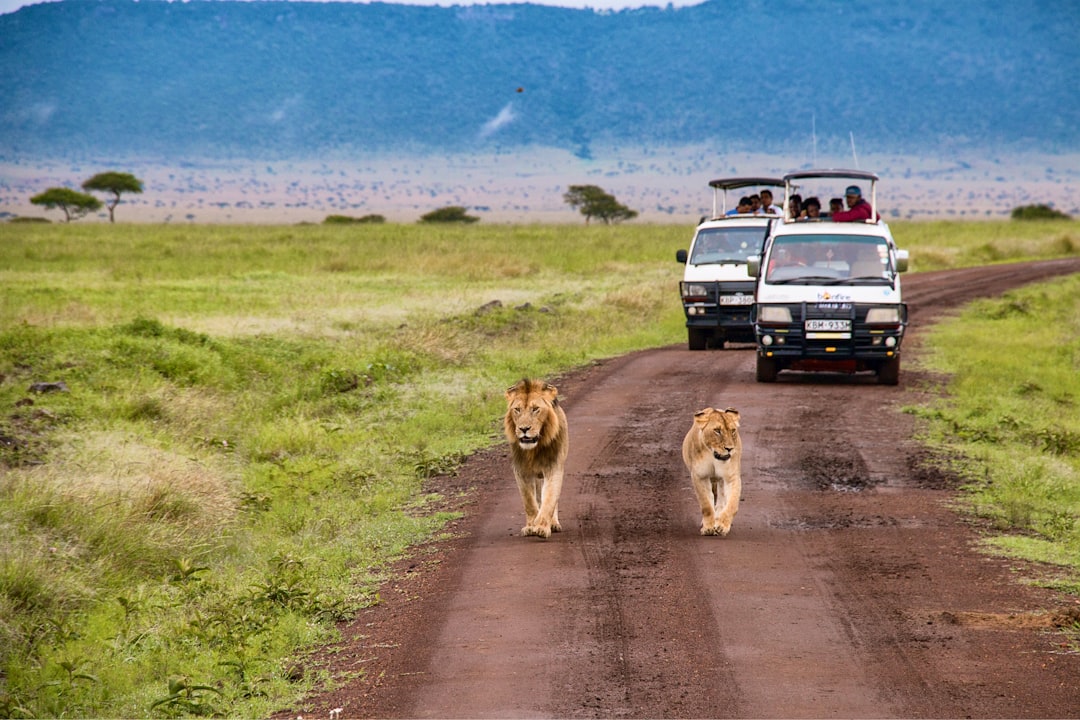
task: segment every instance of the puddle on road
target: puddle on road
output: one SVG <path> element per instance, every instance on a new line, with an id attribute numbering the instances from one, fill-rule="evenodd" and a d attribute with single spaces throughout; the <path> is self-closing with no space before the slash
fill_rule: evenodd
<path id="1" fill-rule="evenodd" d="M 834 515 L 830 516 L 787 518 L 778 519 L 769 521 L 769 527 L 779 530 L 804 531 L 823 530 L 888 528 L 907 528 L 922 527 L 923 523 L 919 519 L 909 518 L 899 518 L 881 515 L 870 516 L 849 514 L 841 516 Z"/>
<path id="2" fill-rule="evenodd" d="M 829 452 L 806 455 L 799 461 L 798 470 L 807 481 L 819 490 L 831 490 L 837 492 L 861 492 L 880 484 L 880 480 L 876 480 L 870 477 L 870 473 L 865 461 L 857 452 L 849 451 L 843 453 Z"/>

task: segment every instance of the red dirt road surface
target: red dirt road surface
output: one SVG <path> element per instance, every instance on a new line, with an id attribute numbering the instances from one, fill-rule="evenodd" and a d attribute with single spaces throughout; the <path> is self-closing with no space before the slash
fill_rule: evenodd
<path id="1" fill-rule="evenodd" d="M 525 519 L 505 448 L 479 454 L 437 488 L 452 497 L 465 490 L 454 538 L 420 548 L 381 591 L 382 601 L 344 628 L 344 642 L 305 661 L 328 667 L 341 678 L 339 687 L 282 712 L 281 717 L 325 718 L 337 707 L 343 717 L 530 718 L 1080 717 L 1080 654 L 1054 629 L 1080 619 L 1078 600 L 1019 582 L 1016 563 L 977 553 L 978 533 L 949 506 L 956 494 L 951 479 L 934 470 L 913 438 L 915 423 L 901 408 L 925 400 L 938 381 L 904 366 L 899 387 L 879 386 L 873 376 L 781 374 L 776 384 L 756 384 L 751 347 L 692 353 L 682 346 L 634 353 L 557 380 L 569 421 L 571 446 L 560 510 L 563 531 L 546 540 L 518 536 Z M 708 406 L 741 411 L 743 502 L 727 538 L 699 536 L 700 514 L 679 451 L 694 412 Z M 919 329 L 970 299 L 1062 274 L 1080 272 L 1080 259 L 910 275 L 904 279 L 912 326 L 905 349 L 908 360 L 918 351 Z"/>

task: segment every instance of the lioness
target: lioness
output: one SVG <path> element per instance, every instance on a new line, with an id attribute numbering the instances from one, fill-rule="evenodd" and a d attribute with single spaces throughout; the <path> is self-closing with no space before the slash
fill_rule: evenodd
<path id="1" fill-rule="evenodd" d="M 693 424 L 683 441 L 682 452 L 684 461 L 690 472 L 692 484 L 700 504 L 702 515 L 701 534 L 727 536 L 738 508 L 741 490 L 741 440 L 738 435 L 739 415 L 737 410 L 730 408 L 720 411 L 709 407 L 695 413 Z"/>
<path id="2" fill-rule="evenodd" d="M 523 379 L 505 391 L 508 407 L 504 419 L 504 430 L 511 447 L 513 469 L 526 514 L 526 524 L 521 531 L 521 535 L 548 538 L 552 532 L 561 531 L 558 515 L 558 502 L 563 481 L 565 463 L 568 452 L 568 429 L 565 413 L 559 405 L 556 387 L 540 380 Z"/>

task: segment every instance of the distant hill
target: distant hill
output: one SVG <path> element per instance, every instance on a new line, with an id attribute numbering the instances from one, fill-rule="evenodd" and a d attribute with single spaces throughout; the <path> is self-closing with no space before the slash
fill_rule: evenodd
<path id="1" fill-rule="evenodd" d="M 433 7 L 293 2 L 154 2 L 70 0 L 30 6 L 0 18 L 0 152 L 7 156 L 108 155 L 298 157 L 392 149 L 454 153 L 535 145 L 569 149 L 584 157 L 596 147 L 711 143 L 776 152 L 808 147 L 813 132 L 823 148 L 846 145 L 852 132 L 862 149 L 927 151 L 937 147 L 1012 147 L 1050 151 L 1080 149 L 1080 3 L 1028 4 L 1012 0 L 869 2 L 842 0 L 714 0 L 695 7 L 598 12 L 531 5 Z"/>

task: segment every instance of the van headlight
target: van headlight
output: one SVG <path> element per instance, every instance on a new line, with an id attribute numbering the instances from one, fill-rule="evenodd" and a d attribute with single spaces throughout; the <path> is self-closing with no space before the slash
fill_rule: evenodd
<path id="1" fill-rule="evenodd" d="M 759 307 L 758 311 L 757 320 L 763 323 L 792 323 L 792 318 L 791 313 L 789 308 L 785 306 L 775 306 L 765 305 Z"/>
<path id="2" fill-rule="evenodd" d="M 708 297 L 708 290 L 705 285 L 699 284 L 691 284 L 687 283 L 682 285 L 682 295 L 684 299 L 703 299 Z"/>
<path id="3" fill-rule="evenodd" d="M 900 324 L 900 315 L 899 308 L 895 307 L 880 307 L 869 309 L 866 318 L 867 324 Z"/>

